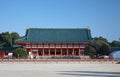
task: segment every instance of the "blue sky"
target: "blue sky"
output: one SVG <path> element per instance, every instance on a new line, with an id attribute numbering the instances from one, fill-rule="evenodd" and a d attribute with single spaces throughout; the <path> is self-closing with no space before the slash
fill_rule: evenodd
<path id="1" fill-rule="evenodd" d="M 25 35 L 25 31 L 27 27 L 28 26 L 32 28 L 85 28 L 89 26 L 91 28 L 91 32 L 93 37 L 97 37 L 102 36 L 106 38 L 110 41 L 114 40 L 118 40 L 120 36 L 120 0 L 0 0 L 0 33 L 3 32 L 9 31 L 10 32 L 18 32 L 21 36 Z"/>

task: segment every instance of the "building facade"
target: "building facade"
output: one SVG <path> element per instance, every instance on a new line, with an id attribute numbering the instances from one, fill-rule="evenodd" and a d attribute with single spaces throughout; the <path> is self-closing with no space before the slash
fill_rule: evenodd
<path id="1" fill-rule="evenodd" d="M 0 58 L 12 58 L 13 50 L 14 50 L 20 47 L 0 47 Z"/>
<path id="2" fill-rule="evenodd" d="M 88 28 L 30 28 L 26 30 L 26 33 L 24 37 L 20 39 L 16 40 L 16 44 L 21 45 L 22 45 L 25 50 L 30 54 L 28 55 L 32 57 L 30 58 L 37 57 L 56 57 L 54 58 L 61 57 L 66 57 L 83 56 L 84 54 L 84 50 L 85 48 L 92 39 L 90 29 Z"/>

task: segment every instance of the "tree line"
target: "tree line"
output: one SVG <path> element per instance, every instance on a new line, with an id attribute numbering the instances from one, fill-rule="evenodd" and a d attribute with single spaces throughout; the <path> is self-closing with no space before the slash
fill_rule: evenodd
<path id="1" fill-rule="evenodd" d="M 100 36 L 101 37 L 96 37 L 92 39 L 94 40 L 90 42 L 85 49 L 85 50 L 84 54 L 88 55 L 92 58 L 99 58 L 99 57 L 104 55 L 108 55 L 112 52 L 113 52 L 111 49 L 111 47 L 120 47 L 120 41 L 114 40 L 112 42 L 108 42 L 108 40 L 107 39 Z"/>
<path id="2" fill-rule="evenodd" d="M 11 47 L 15 44 L 15 40 L 20 38 L 19 34 L 16 32 L 8 33 L 10 32 L 2 32 L 4 33 L 0 33 L 0 47 Z"/>
<path id="3" fill-rule="evenodd" d="M 109 55 L 112 51 L 109 49 L 112 47 L 120 47 L 120 41 L 114 40 L 111 42 L 107 42 L 109 41 L 105 38 L 100 36 L 101 37 L 94 37 L 92 41 L 86 46 L 84 54 L 88 55 L 92 58 L 98 58 L 100 56 L 105 55 Z M 0 33 L 0 47 L 13 47 L 14 44 L 15 46 L 15 40 L 21 38 L 19 34 L 16 32 L 8 33 L 10 32 L 4 32 Z M 22 52 L 19 52 L 19 57 L 20 55 L 21 57 L 20 53 Z M 18 55 L 16 56 L 17 58 L 18 56 Z M 19 48 L 18 51 L 20 50 Z M 21 51 L 23 50 L 22 48 Z M 16 49 L 15 52 L 17 51 Z"/>

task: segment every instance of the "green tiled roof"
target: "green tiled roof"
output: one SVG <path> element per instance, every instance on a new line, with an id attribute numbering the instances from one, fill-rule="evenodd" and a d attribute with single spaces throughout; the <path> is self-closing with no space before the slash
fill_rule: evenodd
<path id="1" fill-rule="evenodd" d="M 0 47 L 0 52 L 3 51 L 12 51 L 17 48 L 19 47 Z"/>
<path id="2" fill-rule="evenodd" d="M 62 42 L 63 44 L 63 42 L 67 43 L 71 43 L 84 42 L 88 42 L 92 40 L 90 29 L 86 28 L 30 28 L 26 30 L 26 33 L 25 37 L 24 37 L 20 39 L 16 40 L 16 42 L 23 42 L 38 43 L 52 43 L 50 42 L 57 43 Z"/>

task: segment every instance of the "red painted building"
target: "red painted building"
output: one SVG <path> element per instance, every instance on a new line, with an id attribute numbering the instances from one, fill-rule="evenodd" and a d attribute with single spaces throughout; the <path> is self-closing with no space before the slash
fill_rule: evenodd
<path id="1" fill-rule="evenodd" d="M 18 47 L 0 47 L 0 58 L 12 58 L 12 55 L 9 54 L 12 54 L 13 50 L 17 49 L 15 48 L 20 48 Z"/>
<path id="2" fill-rule="evenodd" d="M 26 30 L 26 33 L 24 37 L 20 39 L 16 40 L 16 44 L 21 45 L 23 46 L 25 50 L 29 53 L 29 56 L 34 57 L 41 57 L 43 58 L 48 57 L 52 58 L 50 57 L 56 57 L 54 58 L 61 57 L 71 57 L 84 55 L 84 50 L 87 44 L 92 40 L 91 33 L 89 28 L 30 28 Z"/>

